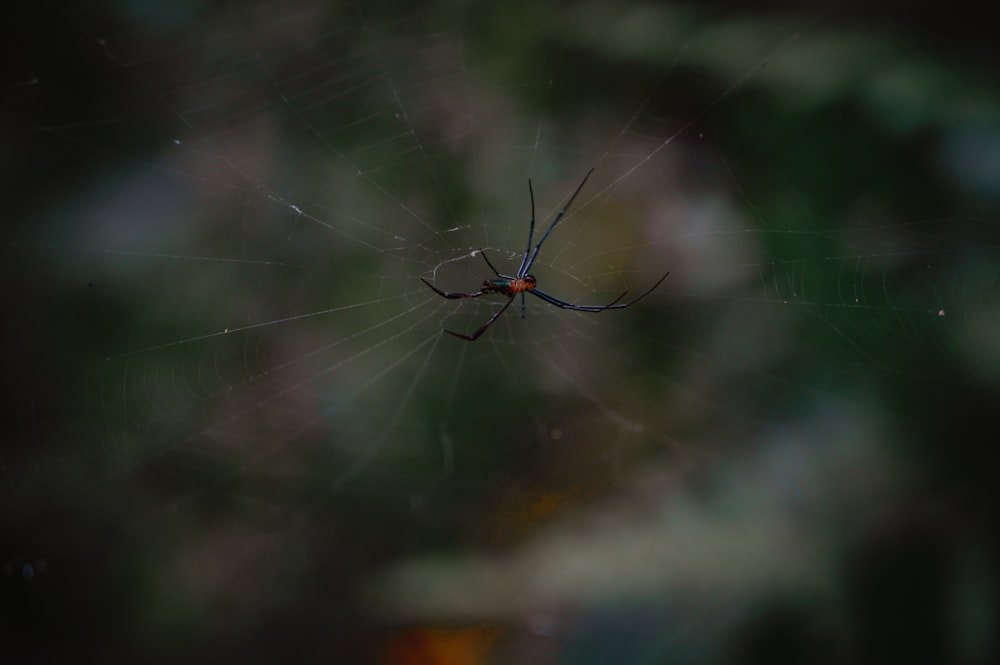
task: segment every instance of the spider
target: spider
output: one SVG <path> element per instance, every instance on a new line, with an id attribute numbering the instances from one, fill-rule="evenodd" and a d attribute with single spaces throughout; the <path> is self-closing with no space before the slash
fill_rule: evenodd
<path id="1" fill-rule="evenodd" d="M 495 273 L 497 279 L 485 279 L 477 292 L 473 293 L 443 292 L 425 279 L 420 278 L 426 285 L 439 295 L 448 299 L 475 298 L 490 293 L 496 293 L 508 296 L 507 302 L 484 324 L 470 335 L 459 333 L 448 329 L 444 331 L 463 340 L 475 341 L 489 328 L 510 305 L 517 294 L 521 294 L 521 317 L 525 319 L 525 292 L 529 293 L 559 308 L 576 311 L 597 313 L 610 309 L 623 309 L 639 301 L 658 287 L 669 274 L 669 270 L 643 294 L 626 303 L 619 303 L 628 292 L 627 290 L 606 305 L 575 305 L 559 299 L 536 288 L 537 279 L 527 272 L 534 262 L 541 247 L 549 234 L 564 216 L 594 170 L 592 167 L 532 249 L 532 241 L 535 222 L 535 209 L 533 191 L 530 178 L 528 182 L 531 205 L 531 218 L 527 246 L 515 276 L 500 273 L 489 260 L 481 248 L 479 250 L 490 269 Z"/>

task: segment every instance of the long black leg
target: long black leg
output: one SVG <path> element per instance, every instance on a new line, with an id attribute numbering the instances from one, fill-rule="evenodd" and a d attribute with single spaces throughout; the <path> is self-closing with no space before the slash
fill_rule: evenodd
<path id="1" fill-rule="evenodd" d="M 522 266 L 518 272 L 518 277 L 523 277 L 529 270 L 534 261 L 541 246 L 549 234 L 563 217 L 593 172 L 594 168 L 591 168 L 566 203 L 560 210 L 553 221 L 543 234 L 535 246 L 527 260 L 522 262 Z M 530 235 L 529 237 L 529 247 L 530 245 Z"/>
<path id="2" fill-rule="evenodd" d="M 498 271 L 489 260 L 484 251 L 480 247 L 479 251 L 490 268 L 498 277 L 505 279 L 513 279 L 512 277 L 499 273 Z"/>
<path id="3" fill-rule="evenodd" d="M 563 301 L 537 289 L 538 288 L 528 291 L 543 300 L 563 309 L 586 312 L 598 312 L 610 309 L 622 309 L 628 307 L 642 299 L 648 295 L 660 285 L 670 273 L 667 272 L 654 284 L 646 291 L 637 297 L 625 303 L 618 303 L 629 291 L 625 291 L 609 304 L 604 306 L 576 305 Z"/>
<path id="4" fill-rule="evenodd" d="M 450 299 L 469 298 L 473 298 L 478 297 L 484 294 L 483 290 L 471 294 L 447 292 L 442 291 L 434 286 L 424 278 L 420 279 L 430 288 L 442 297 Z"/>
<path id="5" fill-rule="evenodd" d="M 527 270 L 529 252 L 530 252 L 535 222 L 535 207 L 532 184 L 530 178 L 528 181 L 531 206 L 531 217 L 529 229 L 529 233 L 526 248 L 522 258 L 522 262 L 516 274 L 518 278 L 523 277 Z M 522 309 L 522 318 L 524 318 L 523 313 L 523 306 Z"/>
<path id="6" fill-rule="evenodd" d="M 618 309 L 627 305 L 616 305 L 629 291 L 625 291 L 608 304 L 600 306 L 592 305 L 576 305 L 563 301 L 537 289 L 533 289 L 531 293 L 551 304 L 563 309 L 588 312 L 600 312 L 609 309 Z"/>
<path id="7" fill-rule="evenodd" d="M 474 341 L 491 326 L 494 322 L 509 306 L 513 300 L 516 294 L 512 294 L 502 308 L 497 311 L 491 318 L 471 335 L 467 335 L 449 330 L 445 329 L 445 332 L 462 339 L 469 341 Z"/>

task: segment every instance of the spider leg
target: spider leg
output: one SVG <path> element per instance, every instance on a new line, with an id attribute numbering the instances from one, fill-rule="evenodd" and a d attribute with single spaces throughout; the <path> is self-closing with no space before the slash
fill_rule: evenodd
<path id="1" fill-rule="evenodd" d="M 469 341 L 474 341 L 492 325 L 495 321 L 511 304 L 516 294 L 512 294 L 502 308 L 497 311 L 489 320 L 473 333 L 469 335 L 464 334 L 445 329 L 446 332 L 456 337 Z"/>
<path id="2" fill-rule="evenodd" d="M 621 294 L 607 305 L 598 306 L 596 305 L 576 305 L 563 301 L 537 289 L 532 289 L 531 293 L 551 304 L 560 308 L 570 310 L 588 312 L 599 312 L 608 309 L 614 309 L 621 308 L 621 305 L 615 306 L 627 293 L 627 291 Z"/>
<path id="3" fill-rule="evenodd" d="M 522 262 L 522 266 L 517 273 L 518 277 L 522 277 L 528 272 L 536 257 L 541 246 L 549 234 L 563 217 L 593 172 L 594 168 L 591 168 L 563 207 L 559 211 L 557 215 L 538 241 L 527 260 Z M 530 245 L 530 233 L 529 235 L 529 247 Z"/>
<path id="4" fill-rule="evenodd" d="M 526 247 L 521 264 L 516 273 L 518 277 L 522 277 L 527 272 L 528 258 L 531 247 L 532 240 L 535 223 L 535 207 L 532 184 L 529 177 L 528 181 L 531 206 L 531 218 L 529 228 L 529 233 Z M 522 317 L 523 319 L 523 310 Z"/>
<path id="5" fill-rule="evenodd" d="M 646 297 L 662 283 L 671 272 L 668 271 L 648 289 L 640 295 L 627 303 L 620 305 L 616 305 L 615 308 L 622 308 L 627 307 Z"/>
<path id="6" fill-rule="evenodd" d="M 609 309 L 623 309 L 637 302 L 648 295 L 660 285 L 670 273 L 667 272 L 655 283 L 646 291 L 637 297 L 625 303 L 618 302 L 629 292 L 627 290 L 620 295 L 608 304 L 603 306 L 583 305 L 575 305 L 559 299 L 537 289 L 530 290 L 531 293 L 555 306 L 569 310 L 594 313 L 603 311 Z"/>
<path id="7" fill-rule="evenodd" d="M 473 298 L 478 297 L 484 294 L 483 290 L 471 294 L 447 292 L 442 291 L 434 286 L 424 278 L 420 278 L 426 285 L 439 295 L 445 298 L 451 299 L 468 298 Z"/>
<path id="8" fill-rule="evenodd" d="M 489 260 L 482 248 L 478 250 L 483 257 L 487 264 L 494 273 L 499 277 L 507 279 L 508 277 L 504 275 L 501 275 L 498 271 Z"/>
<path id="9" fill-rule="evenodd" d="M 524 319 L 526 318 L 525 309 L 526 311 L 525 296 L 523 290 L 521 293 L 521 318 Z"/>

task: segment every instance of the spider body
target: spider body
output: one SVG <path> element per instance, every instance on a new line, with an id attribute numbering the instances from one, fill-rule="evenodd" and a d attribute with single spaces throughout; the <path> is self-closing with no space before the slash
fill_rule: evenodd
<path id="1" fill-rule="evenodd" d="M 531 204 L 531 217 L 527 245 L 519 268 L 515 276 L 499 273 L 486 256 L 482 249 L 479 250 L 487 264 L 496 276 L 496 279 L 485 279 L 477 292 L 471 293 L 445 292 L 438 289 L 425 279 L 421 278 L 424 283 L 440 296 L 450 299 L 475 298 L 491 292 L 508 296 L 507 302 L 484 324 L 471 335 L 464 334 L 445 329 L 445 332 L 465 340 L 474 341 L 509 307 L 517 294 L 521 294 L 521 317 L 525 319 L 525 293 L 529 293 L 559 308 L 576 311 L 597 313 L 609 309 L 623 309 L 637 302 L 649 294 L 663 282 L 669 273 L 665 273 L 653 286 L 639 296 L 626 303 L 618 303 L 629 292 L 626 290 L 607 305 L 575 305 L 557 298 L 537 289 L 537 279 L 527 272 L 535 260 L 542 244 L 556 225 L 560 222 L 592 173 L 592 168 L 586 175 L 532 249 L 532 243 L 535 220 L 535 209 L 532 185 L 529 178 L 529 192 Z"/>
<path id="2" fill-rule="evenodd" d="M 534 276 L 530 275 L 526 275 L 521 278 L 508 278 L 501 276 L 501 279 L 491 280 L 484 280 L 481 291 L 499 293 L 508 296 L 529 291 L 535 287 L 536 283 Z"/>

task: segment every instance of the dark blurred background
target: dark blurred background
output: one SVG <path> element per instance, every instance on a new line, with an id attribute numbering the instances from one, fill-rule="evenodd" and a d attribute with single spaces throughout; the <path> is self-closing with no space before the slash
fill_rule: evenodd
<path id="1" fill-rule="evenodd" d="M 8 211 L 2 263 L 8 296 L 2 341 L 6 433 L 0 451 L 0 661 L 188 662 L 569 663 L 995 662 L 998 650 L 997 457 L 991 417 L 1000 398 L 1000 115 L 996 39 L 976 3 L 505 3 L 121 2 L 21 4 L 9 19 L 2 97 L 3 171 Z M 473 331 L 494 313 L 497 301 L 444 301 L 418 278 L 448 290 L 473 289 L 489 272 L 479 248 L 504 272 L 516 270 L 527 230 L 530 176 L 541 226 L 592 166 L 595 174 L 532 268 L 547 291 L 573 302 L 607 303 L 625 287 L 638 294 L 670 269 L 665 283 L 635 308 L 593 316 L 559 311 L 534 298 L 523 321 L 514 306 L 471 346 L 439 331 Z"/>

